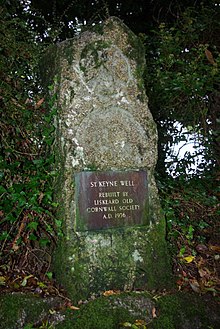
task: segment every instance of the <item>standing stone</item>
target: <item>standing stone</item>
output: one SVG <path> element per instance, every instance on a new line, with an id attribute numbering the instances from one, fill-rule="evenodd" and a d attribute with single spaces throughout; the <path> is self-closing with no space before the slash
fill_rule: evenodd
<path id="1" fill-rule="evenodd" d="M 142 77 L 145 64 L 144 48 L 137 37 L 117 18 L 109 18 L 108 20 L 91 31 L 84 32 L 74 39 L 63 42 L 49 52 L 44 62 L 44 80 L 48 82 L 52 78 L 57 78 L 54 88 L 57 95 L 58 114 L 55 122 L 56 130 L 55 150 L 56 154 L 56 165 L 59 175 L 55 192 L 59 205 L 57 217 L 63 221 L 63 237 L 59 242 L 54 257 L 53 265 L 57 280 L 64 286 L 72 298 L 83 299 L 92 294 L 98 294 L 103 291 L 112 289 L 121 290 L 163 288 L 167 285 L 170 277 L 170 271 L 165 240 L 165 223 L 161 211 L 154 176 L 154 170 L 157 159 L 157 129 L 149 110 Z"/>

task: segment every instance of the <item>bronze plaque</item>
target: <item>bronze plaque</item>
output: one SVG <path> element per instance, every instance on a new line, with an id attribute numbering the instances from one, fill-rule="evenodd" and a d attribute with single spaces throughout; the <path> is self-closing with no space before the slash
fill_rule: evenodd
<path id="1" fill-rule="evenodd" d="M 146 225 L 148 221 L 148 200 L 147 175 L 145 171 L 121 171 L 99 172 L 88 172 L 80 172 L 75 175 L 76 195 L 76 231 L 97 230 L 127 226 L 142 225 Z"/>

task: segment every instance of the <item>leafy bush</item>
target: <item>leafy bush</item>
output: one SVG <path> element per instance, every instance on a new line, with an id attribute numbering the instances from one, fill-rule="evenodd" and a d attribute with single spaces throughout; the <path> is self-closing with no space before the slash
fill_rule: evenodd
<path id="1" fill-rule="evenodd" d="M 11 13 L 4 7 L 0 7 L 0 32 L 3 38 L 2 48 L 0 50 L 1 76 L 1 95 L 0 100 L 1 112 L 0 135 L 1 139 L 0 176 L 0 249 L 2 265 L 10 261 L 11 270 L 16 267 L 33 272 L 43 273 L 50 265 L 37 257 L 36 250 L 43 249 L 55 241 L 55 221 L 53 217 L 53 210 L 57 206 L 53 201 L 53 179 L 57 172 L 52 170 L 53 158 L 51 147 L 54 137 L 53 117 L 56 111 L 55 105 L 55 98 L 46 101 L 43 96 L 39 85 L 37 73 L 37 65 L 42 49 L 35 42 L 34 34 L 24 20 L 16 15 Z"/>

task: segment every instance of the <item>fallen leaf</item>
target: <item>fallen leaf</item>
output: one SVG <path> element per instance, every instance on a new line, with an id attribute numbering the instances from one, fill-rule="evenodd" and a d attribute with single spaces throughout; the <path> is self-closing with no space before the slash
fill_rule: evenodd
<path id="1" fill-rule="evenodd" d="M 210 250 L 220 253 L 220 246 L 210 245 L 209 248 Z"/>
<path id="2" fill-rule="evenodd" d="M 18 245 L 13 244 L 12 248 L 15 252 L 16 251 L 20 248 Z"/>
<path id="3" fill-rule="evenodd" d="M 121 292 L 118 290 L 110 290 L 106 291 L 102 294 L 105 296 L 109 296 L 118 294 Z"/>
<path id="4" fill-rule="evenodd" d="M 25 104 L 31 104 L 32 102 L 30 98 L 28 98 L 25 100 Z"/>
<path id="5" fill-rule="evenodd" d="M 176 283 L 178 285 L 179 289 L 180 289 L 183 284 L 183 280 L 182 279 L 178 279 Z"/>
<path id="6" fill-rule="evenodd" d="M 199 269 L 198 270 L 199 274 L 202 279 L 204 277 L 209 278 L 210 276 L 210 271 L 206 268 L 201 268 Z"/>
<path id="7" fill-rule="evenodd" d="M 40 99 L 35 105 L 35 109 L 37 109 L 41 106 L 44 101 L 44 98 Z"/>
<path id="8" fill-rule="evenodd" d="M 208 60 L 211 64 L 215 65 L 216 63 L 212 54 L 211 51 L 210 51 L 207 49 L 205 49 L 205 54 Z"/>
<path id="9" fill-rule="evenodd" d="M 188 263 L 191 263 L 195 258 L 195 256 L 191 256 L 193 255 L 182 258 Z"/>
<path id="10" fill-rule="evenodd" d="M 69 305 L 71 306 L 67 306 L 72 310 L 78 310 L 81 309 L 72 305 Z"/>
<path id="11" fill-rule="evenodd" d="M 42 192 L 40 192 L 38 202 L 39 200 L 39 203 L 40 205 L 44 196 L 44 193 Z"/>
<path id="12" fill-rule="evenodd" d="M 152 317 L 155 318 L 157 317 L 156 313 L 156 309 L 157 308 L 153 307 L 152 312 Z"/>
<path id="13" fill-rule="evenodd" d="M 145 324 L 145 320 L 137 319 L 139 320 L 135 320 L 135 325 L 140 326 L 144 326 Z"/>
<path id="14" fill-rule="evenodd" d="M 197 293 L 201 293 L 201 289 L 199 284 L 197 280 L 195 279 L 191 279 L 193 280 L 189 280 L 189 283 L 193 291 Z"/>

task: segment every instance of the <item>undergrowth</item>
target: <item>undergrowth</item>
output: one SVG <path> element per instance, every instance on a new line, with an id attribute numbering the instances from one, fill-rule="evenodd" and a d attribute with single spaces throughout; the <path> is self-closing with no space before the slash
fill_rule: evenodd
<path id="1" fill-rule="evenodd" d="M 219 217 L 220 213 L 218 197 L 219 192 L 218 187 L 213 185 L 213 181 L 208 178 L 200 178 L 196 177 L 188 181 L 175 180 L 171 179 L 163 183 L 159 183 L 162 205 L 165 213 L 167 225 L 167 238 L 173 258 L 173 267 L 174 273 L 177 277 L 177 284 L 180 289 L 191 289 L 198 293 L 212 292 L 215 295 L 220 292 L 220 268 L 219 264 L 220 252 L 220 247 L 219 243 L 220 231 Z"/>

